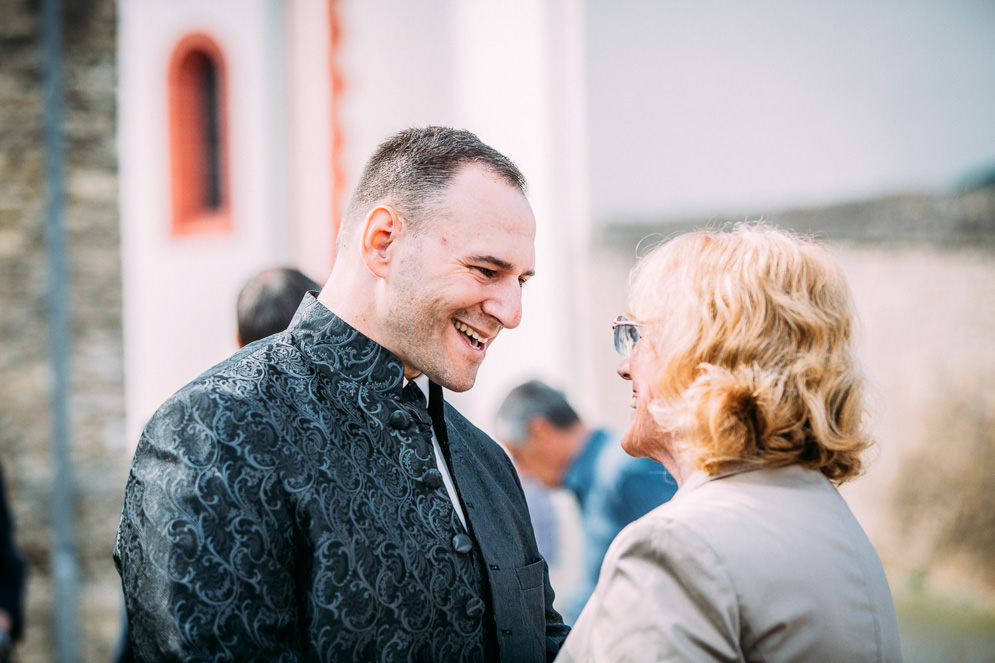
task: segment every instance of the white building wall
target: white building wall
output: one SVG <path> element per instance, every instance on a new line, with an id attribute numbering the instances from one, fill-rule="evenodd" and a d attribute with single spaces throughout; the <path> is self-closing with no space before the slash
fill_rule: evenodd
<path id="1" fill-rule="evenodd" d="M 286 227 L 291 263 L 322 285 L 330 270 L 334 244 L 333 207 L 332 132 L 332 102 L 329 31 L 331 23 L 327 0 L 286 0 L 287 63 L 286 67 L 288 191 Z"/>

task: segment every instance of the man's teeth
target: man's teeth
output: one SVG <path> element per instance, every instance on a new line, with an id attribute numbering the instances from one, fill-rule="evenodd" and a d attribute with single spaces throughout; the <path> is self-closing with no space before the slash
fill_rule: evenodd
<path id="1" fill-rule="evenodd" d="M 484 345 L 484 341 L 477 332 L 463 323 L 458 321 L 454 321 L 454 324 L 457 329 L 472 339 L 477 347 L 481 347 Z"/>

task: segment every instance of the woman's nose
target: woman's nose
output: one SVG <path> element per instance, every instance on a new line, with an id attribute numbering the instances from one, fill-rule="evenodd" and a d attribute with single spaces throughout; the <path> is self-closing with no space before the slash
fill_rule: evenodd
<path id="1" fill-rule="evenodd" d="M 620 377 L 625 380 L 631 380 L 631 375 L 629 370 L 630 366 L 630 357 L 623 357 L 619 363 L 617 368 L 617 372 Z"/>

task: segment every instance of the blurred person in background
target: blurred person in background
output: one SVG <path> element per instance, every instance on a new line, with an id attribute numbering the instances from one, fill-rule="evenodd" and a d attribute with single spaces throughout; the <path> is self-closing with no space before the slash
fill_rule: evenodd
<path id="1" fill-rule="evenodd" d="M 538 380 L 531 380 L 512 389 L 500 405 L 495 418 L 496 436 L 507 448 L 524 480 L 538 481 L 547 488 L 567 488 L 578 501 L 582 539 L 580 549 L 556 551 L 559 556 L 578 555 L 582 558 L 582 572 L 575 588 L 557 588 L 568 594 L 563 600 L 563 615 L 568 624 L 576 619 L 595 586 L 604 556 L 612 540 L 625 526 L 671 498 L 677 489 L 677 484 L 664 467 L 648 458 L 633 458 L 621 450 L 617 434 L 602 428 L 589 428 L 561 392 Z M 539 537 L 543 520 L 533 520 Z M 543 492 L 534 490 L 537 503 Z"/>
<path id="2" fill-rule="evenodd" d="M 652 458 L 669 468 L 681 487 L 672 500 L 626 528 L 610 546 L 597 587 L 566 642 L 558 661 L 900 661 L 901 655 L 896 615 L 886 577 L 876 551 L 835 487 L 861 472 L 861 455 L 869 445 L 862 376 L 855 358 L 851 296 L 846 281 L 827 251 L 815 244 L 761 224 L 740 224 L 731 231 L 683 234 L 657 248 L 640 261 L 631 273 L 626 316 L 614 321 L 615 343 L 622 356 L 618 374 L 632 383 L 634 414 L 621 443 L 628 454 Z"/>
<path id="3" fill-rule="evenodd" d="M 383 141 L 367 163 L 342 221 L 332 273 L 317 298 L 306 294 L 289 328 L 261 343 L 250 344 L 176 393 L 157 411 L 142 433 L 129 476 L 114 556 L 123 584 L 134 655 L 138 661 L 548 661 L 554 657 L 569 630 L 553 607 L 553 594 L 514 467 L 503 449 L 444 402 L 442 390 L 467 391 L 498 333 L 521 322 L 521 286 L 533 275 L 535 223 L 521 172 L 511 161 L 467 131 L 430 127 L 403 131 Z"/>
<path id="4" fill-rule="evenodd" d="M 4 485 L 2 466 L 0 466 L 0 662 L 5 662 L 9 660 L 14 643 L 19 642 L 23 632 L 23 601 L 25 574 L 25 566 L 15 546 L 13 524 L 7 505 L 6 490 Z"/>
<path id="5" fill-rule="evenodd" d="M 251 278 L 240 290 L 236 303 L 238 343 L 240 347 L 286 329 L 303 298 L 308 292 L 321 290 L 319 284 L 298 270 L 286 267 L 275 267 L 263 270 Z"/>

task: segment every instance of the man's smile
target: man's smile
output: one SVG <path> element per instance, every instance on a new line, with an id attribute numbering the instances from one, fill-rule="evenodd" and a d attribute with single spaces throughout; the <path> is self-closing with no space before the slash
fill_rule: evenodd
<path id="1" fill-rule="evenodd" d="M 486 348 L 488 343 L 493 337 L 485 338 L 481 333 L 459 320 L 453 319 L 453 324 L 457 331 L 462 333 L 470 346 L 475 350 L 482 351 Z"/>

